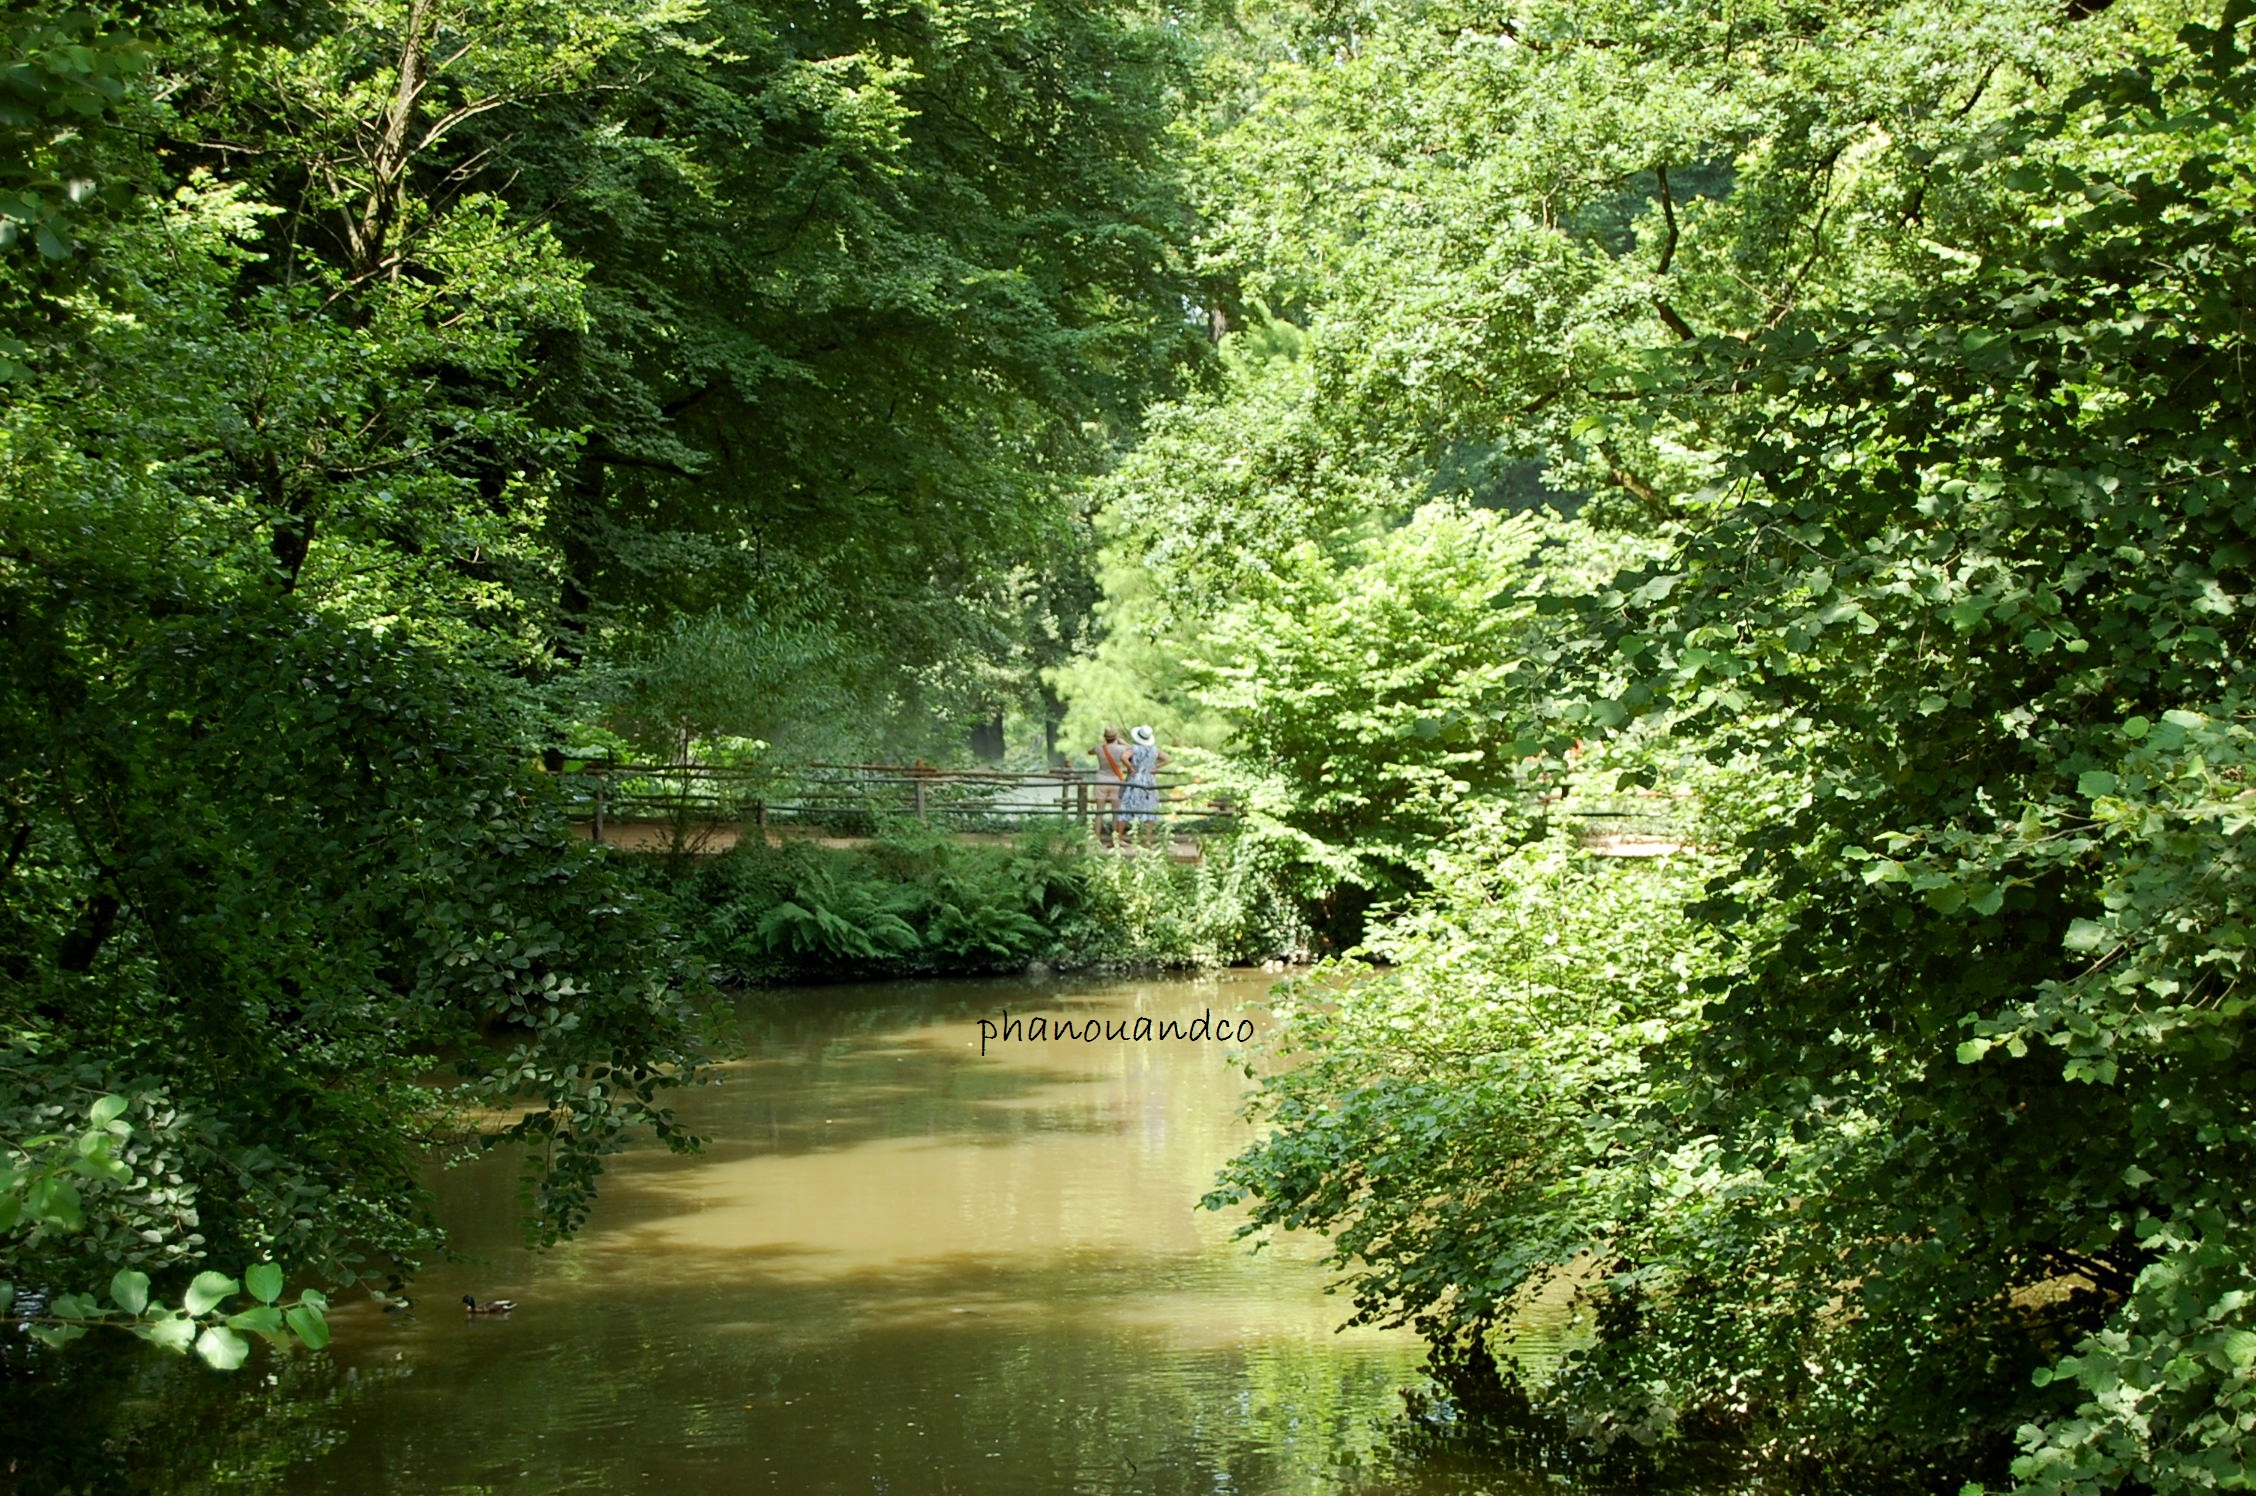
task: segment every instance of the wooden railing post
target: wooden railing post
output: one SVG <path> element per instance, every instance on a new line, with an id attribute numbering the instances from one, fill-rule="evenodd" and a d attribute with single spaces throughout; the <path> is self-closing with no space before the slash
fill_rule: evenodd
<path id="1" fill-rule="evenodd" d="M 595 777 L 593 835 L 592 839 L 594 844 L 601 845 L 603 840 L 605 779 L 602 773 L 598 772 Z"/>

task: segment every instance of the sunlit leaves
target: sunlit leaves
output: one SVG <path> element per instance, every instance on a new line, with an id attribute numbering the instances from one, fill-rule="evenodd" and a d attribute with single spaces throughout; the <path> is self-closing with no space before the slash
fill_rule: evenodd
<path id="1" fill-rule="evenodd" d="M 240 1367 L 249 1354 L 249 1343 L 226 1326 L 212 1326 L 202 1331 L 195 1342 L 195 1349 L 198 1356 L 215 1369 L 230 1371 Z"/>
<path id="2" fill-rule="evenodd" d="M 149 1302 L 149 1280 L 146 1274 L 132 1269 L 122 1269 L 112 1278 L 109 1291 L 112 1301 L 127 1314 L 138 1316 Z"/>
<path id="3" fill-rule="evenodd" d="M 197 1274 L 188 1287 L 183 1302 L 190 1315 L 200 1315 L 207 1312 L 224 1299 L 240 1291 L 237 1281 L 223 1274 L 208 1270 Z"/>
<path id="4" fill-rule="evenodd" d="M 1595 1342 L 1547 1390 L 1574 1427 L 1658 1442 L 1687 1418 L 1740 1431 L 1779 1483 L 1917 1468 L 1924 1484 L 2011 1477 L 1993 1451 L 2020 1432 L 2019 1479 L 2049 1491 L 2194 1490 L 2246 1478 L 2245 1220 L 2256 1140 L 2245 1081 L 2251 762 L 2244 629 L 2252 556 L 2245 308 L 2250 304 L 2247 6 L 2206 6 L 2176 53 L 2122 17 L 1882 8 L 1800 59 L 1767 49 L 1801 22 L 1765 10 L 1710 98 L 1623 118 L 1660 91 L 1641 67 L 1700 68 L 1702 37 L 1672 12 L 1648 48 L 1498 47 L 1472 56 L 1407 23 L 1291 64 L 1247 166 L 1304 182 L 1332 169 L 1370 188 L 1323 202 L 1296 276 L 1317 367 L 1296 418 L 1369 462 L 1365 480 L 1446 469 L 1405 435 L 1516 443 L 1604 501 L 1588 515 L 1666 538 L 1667 554 L 1533 609 L 1542 643 L 1494 738 L 1533 751 L 1557 724 L 1630 728 L 1717 763 L 1756 762 L 1794 788 L 1730 833 L 1735 864 L 1692 917 L 1733 942 L 1688 1021 L 1648 1055 L 1657 1103 L 1633 1110 L 1648 1190 L 1606 1216 Z M 1480 1333 L 1448 1312 L 1514 1280 L 1462 1243 L 1550 1241 L 1555 1218 L 1512 1186 L 1555 1160 L 1528 1127 L 1506 1148 L 1453 1107 L 1467 1091 L 1502 1109 L 1524 1094 L 1468 1077 L 1435 1098 L 1414 1079 L 1448 1063 L 1414 1051 L 1463 1021 L 1448 999 L 1394 1008 L 1387 1031 L 1358 1029 L 1360 995 L 1308 1021 L 1307 1087 L 1237 1184 L 1339 1228 L 1377 1305 L 1424 1299 L 1445 1335 Z M 1670 151 L 1736 110 L 1731 190 L 1679 217 L 1662 288 L 1656 176 L 1612 243 L 1578 217 L 1598 195 L 1573 175 L 1621 145 Z M 1526 952 L 1421 948 L 1390 985 L 1478 993 L 1458 972 L 1516 973 Z M 1370 650 L 1338 654 L 1312 697 L 1348 726 Z M 1228 243 L 1247 258 L 1289 193 L 1245 186 Z M 1431 918 L 1472 931 L 1515 891 L 1453 889 Z M 1334 527 L 1259 551 L 1269 572 L 1299 543 L 1349 558 L 1365 537 Z M 1559 11 L 1617 44 L 1639 21 L 1597 4 Z M 1590 85 L 1552 113 L 1497 106 L 1542 98 L 1551 77 Z M 1636 298 L 1604 299 L 1605 277 L 1652 255 Z M 1317 489 L 1288 472 L 1268 480 L 1270 514 Z M 1387 744 L 1413 753 L 1442 714 L 1422 710 Z M 1525 1036 L 1502 1045 L 1504 1072 L 1543 1052 Z M 1586 153 L 1554 147 L 1601 124 L 1617 133 Z M 1435 1187 L 1452 1145 L 1481 1163 Z M 1436 1201 L 1491 1201 L 1471 1222 Z M 1552 272 L 1497 293 L 1520 265 Z"/>
<path id="5" fill-rule="evenodd" d="M 1435 504 L 1339 558 L 1307 542 L 1281 556 L 1259 586 L 1246 586 L 1208 622 L 1194 669 L 1206 701 L 1238 723 L 1229 758 L 1259 817 L 1303 837 L 1334 872 L 1378 891 L 1401 887 L 1472 803 L 1524 782 L 1525 767 L 1504 742 L 1506 726 L 1549 727 L 1570 739 L 1580 724 L 1619 725 L 1628 713 L 1614 700 L 1539 701 L 1524 667 L 1546 647 L 1534 624 L 1536 598 L 1585 565 L 1596 542 L 1574 525 Z"/>
<path id="6" fill-rule="evenodd" d="M 277 1264 L 265 1263 L 250 1268 L 244 1275 L 244 1288 L 263 1304 L 271 1305 L 280 1296 L 284 1282 L 282 1270 Z"/>
<path id="7" fill-rule="evenodd" d="M 1566 827 L 1534 842 L 1508 810 L 1490 805 L 1429 864 L 1436 888 L 1370 934 L 1377 970 L 1346 962 L 1278 995 L 1278 1047 L 1295 1060 L 1262 1083 L 1256 1110 L 1270 1125 L 1266 1139 L 1226 1167 L 1210 1207 L 1252 1199 L 1252 1225 L 1324 1230 L 1364 1320 L 1414 1323 L 1441 1344 L 1460 1344 L 1508 1318 L 1517 1295 L 1610 1250 L 1619 1223 L 1658 1172 L 1682 1199 L 1713 1165 L 1667 1167 L 1648 1151 L 1660 1138 L 1646 1115 L 1665 1076 L 1653 1062 L 1688 1031 L 1721 949 L 1687 914 L 1716 865 L 1692 857 L 1650 862 L 1589 856 Z M 1566 805 L 1598 793 L 1595 774 L 1569 788 Z"/>
<path id="8" fill-rule="evenodd" d="M 166 1318 L 135 1325 L 134 1332 L 138 1337 L 162 1349 L 178 1354 L 186 1354 L 200 1334 L 195 1319 L 183 1316 Z"/>

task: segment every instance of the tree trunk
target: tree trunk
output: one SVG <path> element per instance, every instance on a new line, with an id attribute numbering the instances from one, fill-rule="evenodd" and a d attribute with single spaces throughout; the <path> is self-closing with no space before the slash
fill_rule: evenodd
<path id="1" fill-rule="evenodd" d="M 975 758 L 990 762 L 1001 762 L 1005 756 L 1006 748 L 1003 719 L 999 713 L 989 720 L 975 725 L 969 735 L 970 750 Z"/>
<path id="2" fill-rule="evenodd" d="M 357 217 L 347 223 L 348 253 L 355 276 L 373 275 L 386 267 L 391 235 L 401 216 L 411 151 L 411 135 L 420 97 L 425 87 L 429 48 L 435 27 L 432 0 L 411 0 L 401 45 L 397 85 L 383 116 L 376 144 L 368 159 L 370 182 Z"/>

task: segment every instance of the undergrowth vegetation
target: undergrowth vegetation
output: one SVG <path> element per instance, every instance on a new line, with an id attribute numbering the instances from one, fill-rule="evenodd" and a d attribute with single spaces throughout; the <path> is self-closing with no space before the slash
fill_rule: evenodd
<path id="1" fill-rule="evenodd" d="M 650 872 L 691 952 L 705 961 L 717 981 L 730 985 L 1015 970 L 1037 961 L 1058 968 L 1173 968 L 1241 963 L 1293 954 L 1304 944 L 1294 906 L 1256 842 L 1225 838 L 1209 840 L 1198 863 L 1181 863 L 1150 849 L 1112 856 L 1094 853 L 1084 834 L 1042 830 L 995 842 L 973 842 L 913 822 L 888 826 L 865 845 L 844 847 L 791 838 L 774 845 L 747 844 L 683 875 Z"/>

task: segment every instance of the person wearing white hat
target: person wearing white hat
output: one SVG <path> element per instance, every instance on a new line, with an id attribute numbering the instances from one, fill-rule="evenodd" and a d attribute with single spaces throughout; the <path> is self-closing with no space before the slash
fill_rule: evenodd
<path id="1" fill-rule="evenodd" d="M 1132 730 L 1128 767 L 1124 775 L 1119 803 L 1119 818 L 1122 826 L 1137 825 L 1156 826 L 1159 808 L 1156 775 L 1158 769 L 1171 760 L 1157 748 L 1154 731 L 1149 725 L 1138 725 Z"/>

